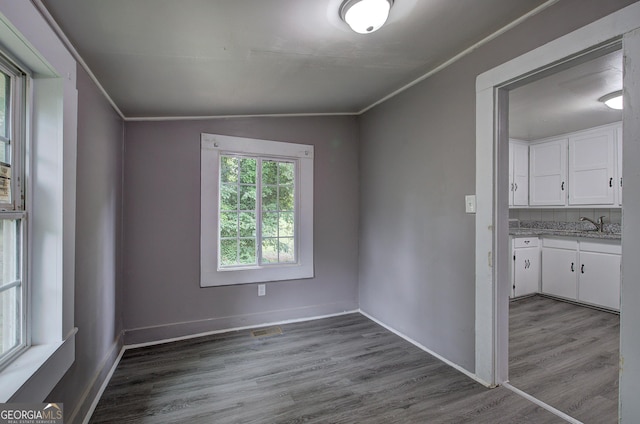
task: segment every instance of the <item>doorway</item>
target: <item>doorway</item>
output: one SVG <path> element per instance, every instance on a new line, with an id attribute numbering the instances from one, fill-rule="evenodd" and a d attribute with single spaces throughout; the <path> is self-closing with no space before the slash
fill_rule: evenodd
<path id="1" fill-rule="evenodd" d="M 509 305 L 509 384 L 570 416 L 583 421 L 616 422 L 618 414 L 619 311 L 621 207 L 619 179 L 622 149 L 621 128 L 622 110 L 609 108 L 600 99 L 623 89 L 623 61 L 621 44 L 597 49 L 549 75 L 509 88 L 509 227 L 512 262 L 509 274 L 513 285 Z M 615 250 L 613 254 L 582 252 L 581 262 L 596 257 L 600 269 L 594 270 L 588 262 L 587 273 L 580 278 L 579 265 L 573 267 L 579 248 Z M 543 156 L 544 161 L 536 161 L 537 170 L 529 169 L 529 156 L 533 159 Z M 589 220 L 597 222 L 603 221 L 601 233 Z M 605 271 L 606 260 L 611 262 L 613 270 Z M 567 164 L 564 175 L 554 174 Z M 556 146 L 563 146 L 564 154 L 555 150 Z M 607 185 L 608 178 L 617 183 Z"/>
<path id="2" fill-rule="evenodd" d="M 507 110 L 509 89 L 557 71 L 573 61 L 583 59 L 596 50 L 622 42 L 624 54 L 633 57 L 638 55 L 631 46 L 640 46 L 640 34 L 637 30 L 640 22 L 640 4 L 636 3 L 596 22 L 552 42 L 481 75 L 477 78 L 476 103 L 476 192 L 477 200 L 476 229 L 476 377 L 490 386 L 505 384 L 508 380 L 508 339 L 509 287 L 508 262 L 509 258 L 508 233 L 508 172 L 508 149 L 500 147 L 508 137 Z M 621 327 L 622 351 L 625 362 L 620 381 L 620 419 L 631 418 L 638 410 L 633 394 L 640 372 L 637 335 L 630 324 L 625 325 L 625 320 L 640 319 L 630 306 L 628 314 L 623 312 Z M 630 221 L 640 221 L 640 194 L 625 185 L 625 199 L 638 199 L 625 202 L 624 212 L 625 220 L 623 254 L 623 299 L 621 310 L 625 311 L 625 305 L 640 300 L 640 288 L 625 283 L 640 274 L 640 267 L 631 261 L 624 263 L 625 252 L 638 253 L 640 245 L 630 234 L 637 237 L 640 232 L 629 226 Z M 624 113 L 624 139 L 638 139 L 640 127 L 627 107 Z M 639 90 L 635 81 L 627 88 L 625 75 L 625 103 L 632 106 L 638 102 Z M 640 158 L 640 149 L 626 143 L 624 156 L 637 153 Z M 629 185 L 636 177 L 625 171 L 625 180 Z M 626 68 L 627 75 L 637 75 L 638 70 Z M 627 59 L 626 64 L 638 65 Z"/>

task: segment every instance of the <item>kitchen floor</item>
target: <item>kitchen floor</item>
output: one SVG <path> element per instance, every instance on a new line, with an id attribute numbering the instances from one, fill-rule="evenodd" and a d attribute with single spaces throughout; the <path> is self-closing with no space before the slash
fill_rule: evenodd
<path id="1" fill-rule="evenodd" d="M 618 422 L 619 319 L 619 315 L 536 295 L 510 302 L 509 371 L 511 385 L 531 395 L 565 413 L 585 423 L 596 423 L 601 424 Z"/>

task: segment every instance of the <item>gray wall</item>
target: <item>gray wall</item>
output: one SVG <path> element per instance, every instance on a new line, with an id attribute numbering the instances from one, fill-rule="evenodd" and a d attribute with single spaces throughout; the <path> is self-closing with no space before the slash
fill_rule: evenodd
<path id="1" fill-rule="evenodd" d="M 477 75 L 633 2 L 626 0 L 604 1 L 563 0 L 419 84 L 361 116 L 361 189 L 359 287 L 361 309 L 467 370 L 474 371 L 475 291 L 474 283 L 475 253 L 475 217 L 464 213 L 464 195 L 475 192 L 475 82 Z"/>
<path id="2" fill-rule="evenodd" d="M 48 397 L 49 402 L 64 402 L 66 422 L 81 422 L 90 405 L 82 403 L 86 395 L 91 402 L 119 352 L 121 346 L 122 318 L 121 280 L 122 182 L 123 121 L 115 112 L 82 68 L 78 67 L 77 75 L 78 103 L 77 187 L 76 212 L 75 304 L 75 325 L 77 329 L 75 363 Z M 77 414 L 72 415 L 78 406 Z"/>
<path id="3" fill-rule="evenodd" d="M 178 121 L 164 122 L 127 122 L 125 134 L 125 178 L 124 207 L 125 238 L 124 249 L 124 308 L 123 315 L 127 344 L 158 340 L 203 332 L 342 312 L 358 308 L 357 272 L 358 244 L 358 136 L 356 119 L 352 117 L 316 117 L 312 118 L 264 118 Z M 315 145 L 314 194 L 314 229 L 315 279 L 267 283 L 266 296 L 258 298 L 256 284 L 199 288 L 200 208 L 200 136 L 204 132 Z"/>

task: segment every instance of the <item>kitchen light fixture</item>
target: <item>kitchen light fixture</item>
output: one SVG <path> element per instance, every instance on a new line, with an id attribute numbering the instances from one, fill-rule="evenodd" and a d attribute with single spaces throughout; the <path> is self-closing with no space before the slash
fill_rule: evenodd
<path id="1" fill-rule="evenodd" d="M 393 4 L 393 0 L 345 0 L 340 8 L 340 16 L 351 28 L 354 31 L 361 34 L 366 34 L 374 32 L 383 26 L 388 18 L 391 7 Z"/>
<path id="2" fill-rule="evenodd" d="M 608 107 L 612 109 L 619 110 L 623 109 L 623 101 L 622 90 L 618 90 L 620 91 L 613 92 L 602 97 L 598 100 L 604 103 Z"/>

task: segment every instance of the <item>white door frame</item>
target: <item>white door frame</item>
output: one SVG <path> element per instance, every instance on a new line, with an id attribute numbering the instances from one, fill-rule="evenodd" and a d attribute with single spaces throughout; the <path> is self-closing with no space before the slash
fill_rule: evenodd
<path id="1" fill-rule="evenodd" d="M 508 378 L 508 300 L 509 296 L 508 267 L 508 171 L 508 144 L 503 142 L 504 148 L 498 148 L 500 140 L 508 140 L 506 119 L 500 119 L 499 113 L 508 113 L 499 104 L 507 104 L 508 91 L 504 87 L 528 78 L 574 59 L 599 46 L 622 40 L 623 36 L 640 27 L 640 3 L 635 3 L 499 66 L 478 76 L 476 82 L 476 190 L 477 202 L 476 225 L 476 267 L 475 374 L 478 380 L 490 387 L 506 382 Z M 640 134 L 628 134 L 625 128 L 625 139 L 638 139 Z"/>

